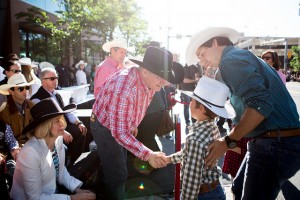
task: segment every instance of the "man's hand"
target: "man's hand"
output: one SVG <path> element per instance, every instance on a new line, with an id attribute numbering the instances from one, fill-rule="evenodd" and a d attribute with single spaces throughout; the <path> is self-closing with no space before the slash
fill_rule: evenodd
<path id="1" fill-rule="evenodd" d="M 132 130 L 131 133 L 134 137 L 137 137 L 138 131 L 138 129 L 136 128 Z"/>
<path id="2" fill-rule="evenodd" d="M 68 132 L 64 130 L 63 137 L 64 142 L 67 144 L 68 144 L 73 141 L 73 139 L 72 135 Z"/>
<path id="3" fill-rule="evenodd" d="M 212 168 L 216 163 L 216 162 L 228 149 L 227 145 L 224 139 L 225 138 L 220 138 L 209 145 L 207 151 L 208 149 L 209 154 L 206 157 L 204 161 L 205 161 L 205 167 Z"/>
<path id="4" fill-rule="evenodd" d="M 149 164 L 154 168 L 158 168 L 165 167 L 167 164 L 165 160 L 165 153 L 161 152 L 153 152 L 153 153 L 148 160 Z"/>
<path id="5" fill-rule="evenodd" d="M 86 135 L 87 131 L 87 129 L 83 123 L 79 123 L 81 124 L 78 124 L 78 128 L 79 128 L 82 134 L 82 135 Z"/>

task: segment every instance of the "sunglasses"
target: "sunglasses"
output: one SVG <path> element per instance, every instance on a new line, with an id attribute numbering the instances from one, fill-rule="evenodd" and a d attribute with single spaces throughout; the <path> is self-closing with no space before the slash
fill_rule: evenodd
<path id="1" fill-rule="evenodd" d="M 50 77 L 46 78 L 42 78 L 46 80 L 48 79 L 52 81 L 57 80 L 59 78 L 57 77 Z"/>
<path id="2" fill-rule="evenodd" d="M 29 90 L 30 90 L 31 87 L 29 86 L 25 86 L 23 87 L 19 87 L 16 89 L 20 92 L 22 92 L 24 89 Z M 13 87 L 9 89 L 13 90 L 11 91 L 14 91 L 14 87 Z"/>
<path id="3" fill-rule="evenodd" d="M 267 56 L 263 56 L 262 59 L 267 60 L 269 60 L 273 57 Z"/>
<path id="4" fill-rule="evenodd" d="M 8 70 L 13 72 L 16 73 L 20 73 L 22 71 L 20 70 Z"/>

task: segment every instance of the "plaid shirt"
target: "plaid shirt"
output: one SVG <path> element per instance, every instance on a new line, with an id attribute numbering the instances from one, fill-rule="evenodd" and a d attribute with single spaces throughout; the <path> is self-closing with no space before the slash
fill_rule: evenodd
<path id="1" fill-rule="evenodd" d="M 195 123 L 189 127 L 189 133 L 186 139 L 185 148 L 182 150 L 172 155 L 171 156 L 171 162 L 175 164 L 181 162 L 181 181 L 182 185 L 181 200 L 191 200 L 198 199 L 198 196 L 200 189 L 201 184 L 206 184 L 218 180 L 221 174 L 221 169 L 215 166 L 211 169 L 205 169 L 204 164 L 204 159 L 208 154 L 207 150 L 208 145 L 217 139 L 221 137 L 217 127 L 214 122 L 214 120 L 207 120 L 203 121 L 199 121 Z"/>
<path id="2" fill-rule="evenodd" d="M 136 139 L 131 133 L 131 131 L 138 127 L 145 114 L 146 110 L 150 103 L 155 92 L 149 89 L 144 83 L 141 76 L 139 68 L 133 67 L 132 68 L 119 71 L 105 82 L 99 93 L 93 106 L 93 112 L 100 123 L 111 131 L 112 135 L 118 143 L 134 154 L 134 155 L 143 160 L 148 160 L 150 156 L 153 152 Z"/>

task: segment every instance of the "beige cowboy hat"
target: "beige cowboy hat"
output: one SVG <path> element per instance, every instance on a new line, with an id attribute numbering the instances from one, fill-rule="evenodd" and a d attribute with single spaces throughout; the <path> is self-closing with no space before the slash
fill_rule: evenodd
<path id="1" fill-rule="evenodd" d="M 183 93 L 194 99 L 213 112 L 217 115 L 222 117 L 225 118 L 233 118 L 235 117 L 235 113 L 234 109 L 231 104 L 227 101 L 227 99 L 229 95 L 229 88 L 224 84 L 216 80 L 203 76 L 199 81 L 194 91 L 193 92 L 189 91 L 180 91 Z"/>
<path id="2" fill-rule="evenodd" d="M 77 68 L 78 70 L 80 65 L 84 65 L 86 68 L 87 63 L 82 60 L 80 60 L 75 66 L 76 70 Z"/>
<path id="3" fill-rule="evenodd" d="M 107 42 L 104 45 L 103 43 L 102 49 L 107 52 L 110 52 L 110 49 L 114 47 L 117 47 L 122 48 L 127 50 L 129 47 L 128 48 L 127 43 L 125 39 L 121 38 L 117 39 Z"/>
<path id="4" fill-rule="evenodd" d="M 200 31 L 193 35 L 187 47 L 185 54 L 186 64 L 187 62 L 188 66 L 197 64 L 198 61 L 199 63 L 199 59 L 196 54 L 197 49 L 206 42 L 212 38 L 217 37 L 227 37 L 233 44 L 237 42 L 239 38 L 239 35 L 237 31 L 231 28 L 223 27 L 210 27 Z"/>
<path id="5" fill-rule="evenodd" d="M 8 90 L 13 87 L 18 87 L 29 86 L 35 83 L 35 81 L 33 81 L 29 83 L 26 80 L 23 74 L 17 73 L 19 74 L 15 74 L 9 78 L 7 84 L 1 85 L 0 88 L 0 93 L 5 95 L 9 95 L 9 94 Z"/>
<path id="6" fill-rule="evenodd" d="M 38 67 L 38 63 L 34 62 L 32 62 L 30 58 L 24 57 L 22 58 L 21 58 L 17 61 L 21 64 L 19 65 L 24 65 L 31 66 L 33 68 L 37 68 Z"/>

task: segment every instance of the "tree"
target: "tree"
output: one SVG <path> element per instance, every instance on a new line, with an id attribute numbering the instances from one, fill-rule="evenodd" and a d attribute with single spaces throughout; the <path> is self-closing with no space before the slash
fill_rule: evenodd
<path id="1" fill-rule="evenodd" d="M 104 43 L 117 37 L 123 37 L 127 40 L 129 45 L 137 47 L 136 52 L 141 54 L 143 50 L 141 47 L 149 38 L 146 33 L 147 23 L 140 18 L 140 9 L 134 0 L 55 0 L 61 9 L 57 11 L 57 22 L 50 22 L 47 12 L 35 7 L 28 8 L 28 12 L 22 12 L 17 14 L 17 18 L 24 18 L 27 22 L 36 24 L 48 30 L 52 37 L 54 37 L 57 42 L 59 51 L 64 52 L 68 51 L 71 45 L 71 53 L 76 58 L 81 58 L 82 46 L 82 38 L 88 39 L 94 36 L 100 38 L 100 43 L 88 42 L 89 47 L 95 51 L 99 51 L 104 59 L 105 52 L 103 52 L 101 47 Z"/>
<path id="2" fill-rule="evenodd" d="M 293 68 L 293 72 L 294 71 L 298 72 L 300 69 L 300 48 L 297 46 L 292 46 L 292 53 L 293 57 L 291 61 L 290 60 L 290 64 Z"/>

